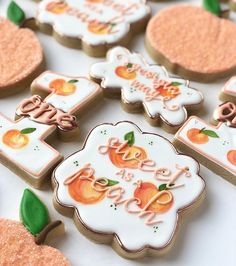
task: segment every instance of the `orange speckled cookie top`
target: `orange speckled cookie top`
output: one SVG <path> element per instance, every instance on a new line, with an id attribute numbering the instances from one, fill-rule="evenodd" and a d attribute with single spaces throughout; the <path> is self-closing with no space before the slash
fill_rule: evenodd
<path id="1" fill-rule="evenodd" d="M 224 72 L 233 68 L 236 67 L 236 25 L 228 20 L 219 18 L 206 11 L 199 7 L 186 5 L 179 5 L 162 10 L 155 16 L 150 21 L 147 28 L 147 40 L 152 48 L 169 60 L 172 64 L 176 64 L 188 70 L 200 73 L 217 73 Z"/>
<path id="2" fill-rule="evenodd" d="M 20 222 L 4 219 L 0 219 L 0 265 L 6 265 L 23 266 L 27 265 L 38 266 L 59 266 L 57 265 L 64 266 L 70 265 L 68 261 L 61 252 L 51 247 L 44 245 L 39 246 L 34 243 L 34 238 L 26 229 Z"/>
<path id="3" fill-rule="evenodd" d="M 15 25 L 8 20 L 4 18 L 0 17 L 0 88 L 9 86 L 15 83 L 24 79 L 32 74 L 43 61 L 43 53 L 42 48 L 35 34 L 31 30 L 27 29 L 20 29 Z"/>

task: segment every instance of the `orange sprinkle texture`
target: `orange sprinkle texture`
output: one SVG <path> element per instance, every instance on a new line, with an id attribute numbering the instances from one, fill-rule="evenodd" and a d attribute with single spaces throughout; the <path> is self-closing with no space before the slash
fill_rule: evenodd
<path id="1" fill-rule="evenodd" d="M 232 22 L 226 19 L 221 19 L 199 7 L 186 5 L 178 5 L 160 11 L 157 15 L 152 18 L 147 28 L 147 40 L 153 49 L 160 53 L 173 64 L 177 64 L 189 70 L 200 73 L 215 73 L 224 72 L 233 68 L 236 67 L 236 25 Z"/>
<path id="2" fill-rule="evenodd" d="M 13 84 L 24 79 L 32 74 L 43 61 L 43 53 L 41 45 L 35 34 L 31 30 L 27 29 L 20 29 L 15 25 L 8 20 L 4 18 L 0 17 L 0 88 L 8 86 Z"/>
<path id="3" fill-rule="evenodd" d="M 21 266 L 25 265 L 38 266 L 53 266 L 66 266 L 70 264 L 63 254 L 54 248 L 44 245 L 35 245 L 34 238 L 26 229 L 20 222 L 4 219 L 0 219 L 0 265 L 8 265 Z"/>

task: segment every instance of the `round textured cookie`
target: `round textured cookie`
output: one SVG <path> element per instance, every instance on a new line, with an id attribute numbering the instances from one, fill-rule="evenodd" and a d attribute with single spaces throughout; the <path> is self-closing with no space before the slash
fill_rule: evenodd
<path id="1" fill-rule="evenodd" d="M 151 19 L 148 25 L 146 33 L 146 43 L 148 50 L 151 55 L 158 63 L 162 64 L 169 70 L 185 78 L 202 81 L 210 81 L 230 75 L 236 71 L 236 25 L 232 22 L 228 20 L 220 18 L 206 11 L 200 7 L 185 5 L 177 5 L 172 7 L 164 9 Z"/>
<path id="2" fill-rule="evenodd" d="M 43 51 L 40 43 L 35 34 L 31 30 L 27 29 L 22 29 L 17 26 L 8 20 L 0 16 L 0 56 L 1 60 L 0 67 L 0 96 L 5 96 L 14 93 L 30 84 L 33 79 L 42 72 L 44 67 L 43 58 Z"/>

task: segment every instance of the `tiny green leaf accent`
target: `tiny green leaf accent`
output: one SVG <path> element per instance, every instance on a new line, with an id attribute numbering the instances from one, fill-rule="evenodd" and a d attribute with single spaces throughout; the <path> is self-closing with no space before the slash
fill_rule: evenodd
<path id="1" fill-rule="evenodd" d="M 133 64 L 132 63 L 128 63 L 127 66 L 127 68 L 132 68 L 133 66 Z"/>
<path id="2" fill-rule="evenodd" d="M 119 183 L 118 181 L 112 180 L 107 178 L 103 178 L 106 179 L 108 182 L 109 183 L 105 186 L 113 186 Z M 102 180 L 98 181 L 99 183 L 104 184 L 105 182 L 105 180 Z"/>
<path id="3" fill-rule="evenodd" d="M 23 10 L 14 2 L 16 1 L 11 1 L 7 9 L 7 18 L 11 21 L 17 25 L 20 25 L 25 19 L 25 14 Z"/>
<path id="4" fill-rule="evenodd" d="M 220 16 L 221 13 L 220 2 L 219 0 L 203 0 L 203 5 L 204 9 L 218 16 Z"/>
<path id="5" fill-rule="evenodd" d="M 25 189 L 23 195 L 20 206 L 20 218 L 23 224 L 27 229 L 30 232 L 35 236 L 41 232 L 48 223 L 49 221 L 48 211 L 46 207 L 41 201 L 31 190 L 27 189 Z"/>
<path id="6" fill-rule="evenodd" d="M 167 189 L 167 184 L 165 182 L 163 185 L 162 183 L 159 187 L 159 191 L 162 191 Z"/>
<path id="7" fill-rule="evenodd" d="M 215 138 L 219 138 L 219 137 L 216 132 L 215 132 L 211 130 L 206 130 L 204 129 L 200 131 L 201 133 L 210 137 Z"/>
<path id="8" fill-rule="evenodd" d="M 20 131 L 21 134 L 30 134 L 34 132 L 35 130 L 36 132 L 36 128 L 26 128 Z"/>
<path id="9" fill-rule="evenodd" d="M 116 23 L 111 23 L 110 25 L 113 27 L 117 25 Z"/>
<path id="10" fill-rule="evenodd" d="M 77 83 L 79 81 L 75 79 L 71 79 L 73 80 L 69 80 L 68 83 Z"/>
<path id="11" fill-rule="evenodd" d="M 132 131 L 128 133 L 124 136 L 124 138 L 127 142 L 128 140 L 128 145 L 131 146 L 135 143 L 135 139 L 134 132 Z"/>
<path id="12" fill-rule="evenodd" d="M 184 85 L 182 83 L 178 82 L 172 82 L 171 85 L 173 86 L 177 86 Z"/>

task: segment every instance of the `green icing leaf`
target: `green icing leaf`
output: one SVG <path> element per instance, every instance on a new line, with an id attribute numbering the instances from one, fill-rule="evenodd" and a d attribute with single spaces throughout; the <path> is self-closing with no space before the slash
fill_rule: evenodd
<path id="1" fill-rule="evenodd" d="M 165 182 L 163 185 L 162 183 L 159 187 L 159 191 L 162 191 L 167 189 L 167 184 Z"/>
<path id="2" fill-rule="evenodd" d="M 124 136 L 124 138 L 127 142 L 128 140 L 128 145 L 131 146 L 134 144 L 135 140 L 134 132 L 132 131 L 128 133 Z"/>
<path id="3" fill-rule="evenodd" d="M 48 224 L 49 220 L 48 212 L 46 207 L 40 200 L 31 190 L 27 189 L 25 189 L 21 202 L 20 207 L 20 218 L 23 224 L 27 229 L 29 231 L 35 236 L 40 233 L 47 224 Z"/>
<path id="4" fill-rule="evenodd" d="M 206 130 L 204 129 L 200 131 L 201 133 L 210 137 L 215 138 L 219 138 L 219 137 L 216 132 L 215 132 L 211 130 Z"/>
<path id="5" fill-rule="evenodd" d="M 7 9 L 7 18 L 11 21 L 17 25 L 20 25 L 25 19 L 25 14 L 23 10 L 14 2 L 16 1 L 11 1 Z"/>
<path id="6" fill-rule="evenodd" d="M 174 86 L 179 86 L 183 84 L 179 82 L 178 82 L 172 82 L 171 85 Z"/>
<path id="7" fill-rule="evenodd" d="M 218 0 L 203 0 L 203 5 L 204 9 L 205 9 L 210 12 L 218 16 L 220 16 L 221 10 L 220 5 L 220 1 Z"/>
<path id="8" fill-rule="evenodd" d="M 79 81 L 75 79 L 71 79 L 73 80 L 69 80 L 68 83 L 77 83 Z"/>
<path id="9" fill-rule="evenodd" d="M 108 182 L 109 183 L 105 186 L 113 186 L 119 183 L 118 181 L 112 180 L 107 178 L 103 178 L 106 179 Z M 104 184 L 105 182 L 105 180 L 102 180 L 98 181 L 99 183 Z"/>
<path id="10" fill-rule="evenodd" d="M 132 68 L 133 66 L 133 64 L 132 63 L 128 63 L 127 66 L 127 68 Z"/>
<path id="11" fill-rule="evenodd" d="M 37 129 L 35 128 L 26 128 L 22 130 L 19 132 L 22 134 L 28 134 L 32 133 Z"/>

